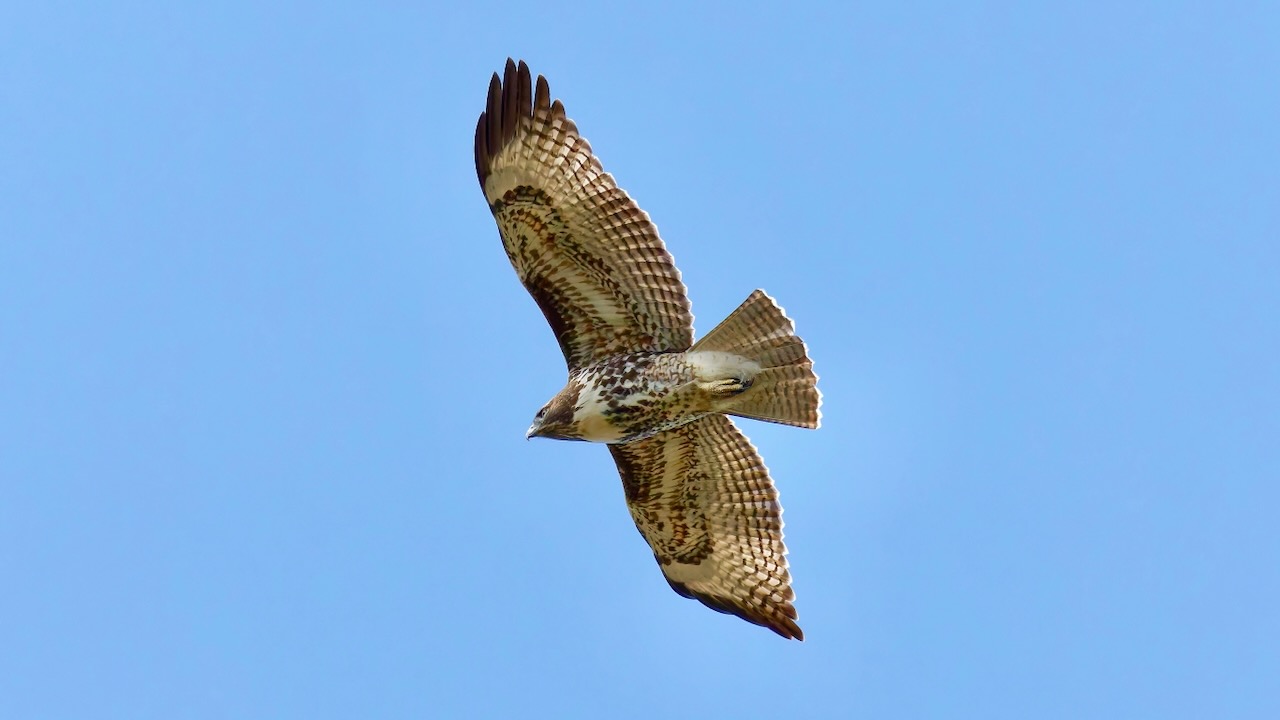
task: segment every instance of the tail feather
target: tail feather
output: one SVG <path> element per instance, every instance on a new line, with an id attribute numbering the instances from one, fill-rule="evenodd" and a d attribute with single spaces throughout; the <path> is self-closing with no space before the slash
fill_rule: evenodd
<path id="1" fill-rule="evenodd" d="M 819 427 L 821 395 L 817 388 L 817 380 L 805 344 L 795 333 L 793 323 L 773 300 L 761 290 L 756 290 L 720 324 L 692 347 L 691 351 L 715 351 L 735 354 L 757 363 L 761 369 L 752 379 L 752 386 L 729 401 L 723 411 L 727 414 L 813 429 Z"/>

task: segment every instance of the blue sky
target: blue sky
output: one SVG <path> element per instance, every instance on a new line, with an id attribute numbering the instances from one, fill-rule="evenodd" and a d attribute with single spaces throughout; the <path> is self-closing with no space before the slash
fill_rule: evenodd
<path id="1" fill-rule="evenodd" d="M 1280 92 L 1280 13 L 1262 3 L 1074 3 L 1054 9 L 995 3 L 952 5 L 581 4 L 228 4 L 34 3 L 0 9 L 0 670 L 0 715 L 6 718 L 481 717 L 1270 718 L 1280 716 L 1280 490 Z M 809 344 L 824 389 L 824 426 L 817 433 L 744 422 L 781 488 L 804 643 L 790 642 L 672 594 L 629 519 L 609 453 L 599 446 L 523 439 L 532 414 L 563 384 L 564 366 L 550 332 L 508 265 L 474 177 L 471 142 L 489 78 L 510 54 L 544 75 L 618 182 L 652 215 L 679 264 L 704 333 L 758 286 L 780 300 Z"/>

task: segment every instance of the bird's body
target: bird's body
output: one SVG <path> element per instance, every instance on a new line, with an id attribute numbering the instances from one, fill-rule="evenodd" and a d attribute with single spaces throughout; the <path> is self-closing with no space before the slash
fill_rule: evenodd
<path id="1" fill-rule="evenodd" d="M 820 397 L 808 352 L 781 308 L 764 291 L 756 290 L 723 322 L 695 344 L 687 290 L 652 221 L 607 175 L 540 75 L 535 88 L 527 65 L 508 60 L 503 77 L 492 76 L 486 108 L 476 125 L 476 172 L 513 268 L 546 317 L 566 359 L 569 375 L 566 385 L 538 413 L 527 435 L 606 443 L 617 464 L 630 514 L 674 591 L 792 638 L 804 638 L 795 618 L 777 493 L 757 451 L 727 416 L 732 415 L 816 429 Z"/>
<path id="2" fill-rule="evenodd" d="M 536 436 L 617 444 L 641 440 L 699 419 L 728 407 L 727 400 L 749 388 L 760 366 L 748 358 L 714 351 L 658 352 L 651 351 L 614 356 L 571 373 L 565 388 L 553 398 L 536 418 L 527 436 Z"/>

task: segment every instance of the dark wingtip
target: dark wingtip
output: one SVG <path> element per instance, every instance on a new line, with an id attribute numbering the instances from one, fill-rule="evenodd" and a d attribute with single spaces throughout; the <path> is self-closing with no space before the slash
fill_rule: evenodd
<path id="1" fill-rule="evenodd" d="M 501 124 L 501 80 L 495 72 L 491 77 L 484 111 L 480 114 L 477 125 L 475 143 L 475 151 L 477 174 L 482 190 L 489 173 L 492 158 L 501 147 L 496 136 Z"/>
<path id="2" fill-rule="evenodd" d="M 519 68 L 512 59 L 508 58 L 505 65 L 502 86 L 502 107 L 501 138 L 499 147 L 505 147 L 515 136 L 519 121 L 518 106 L 517 107 L 518 92 Z"/>
<path id="3" fill-rule="evenodd" d="M 717 612 L 736 616 L 748 622 L 769 629 L 785 639 L 804 640 L 803 632 L 795 621 L 796 612 L 792 606 L 786 605 L 780 612 L 767 615 L 751 611 L 725 600 L 693 591 L 687 585 L 672 580 L 664 574 L 664 577 L 675 592 L 683 597 L 697 600 L 705 606 Z"/>
<path id="4" fill-rule="evenodd" d="M 475 137 L 475 163 L 477 176 L 482 192 L 488 173 L 488 158 L 486 124 L 486 113 L 482 112 L 478 119 Z"/>
<path id="5" fill-rule="evenodd" d="M 485 110 L 478 119 L 475 141 L 475 155 L 477 176 L 482 190 L 489 175 L 493 158 L 516 137 L 523 118 L 533 117 L 535 107 L 549 107 L 549 90 L 545 78 L 537 76 L 537 94 L 533 90 L 534 84 L 529 66 L 522 60 L 518 61 L 508 57 L 501 76 L 494 72 L 490 81 Z"/>
<path id="6" fill-rule="evenodd" d="M 536 83 L 536 88 L 534 100 L 534 111 L 549 111 L 550 105 L 550 94 L 549 85 L 544 76 L 538 75 Z"/>

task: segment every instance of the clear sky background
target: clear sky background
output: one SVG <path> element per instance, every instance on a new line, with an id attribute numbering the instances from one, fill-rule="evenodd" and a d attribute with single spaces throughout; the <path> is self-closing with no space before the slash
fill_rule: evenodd
<path id="1" fill-rule="evenodd" d="M 7 3 L 0 17 L 0 718 L 28 719 L 481 717 L 1276 718 L 1280 712 L 1280 15 L 1270 3 L 1071 3 L 1049 10 L 1002 3 L 821 5 L 542 3 L 221 3 L 179 8 L 167 3 Z M 523 439 L 533 414 L 564 382 L 564 364 L 546 324 L 510 269 L 474 176 L 471 140 L 490 76 L 511 54 L 542 73 L 619 183 L 653 216 L 684 274 L 703 333 L 760 286 L 794 317 L 822 376 L 825 424 L 817 433 L 744 421 L 781 488 L 804 643 L 791 642 L 672 594 L 630 520 L 609 454 L 600 446 Z"/>

